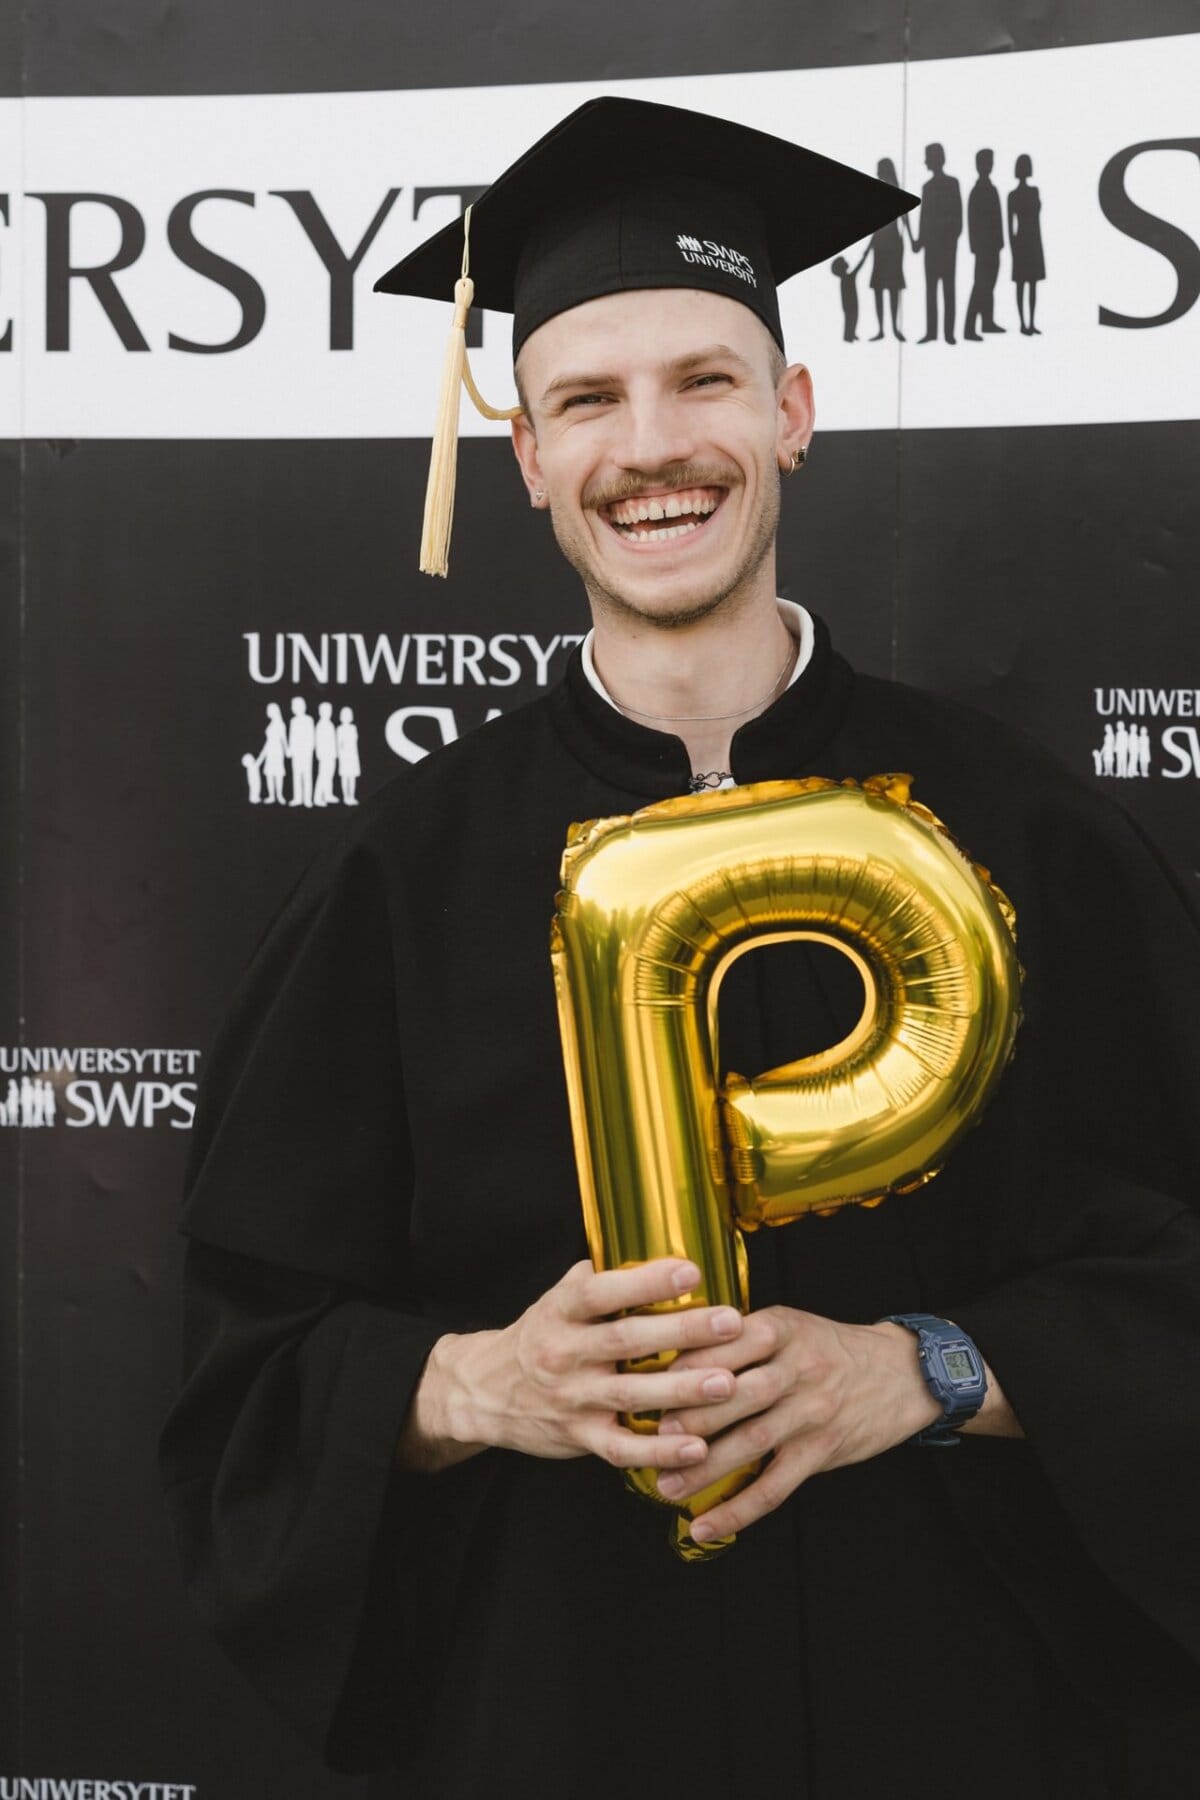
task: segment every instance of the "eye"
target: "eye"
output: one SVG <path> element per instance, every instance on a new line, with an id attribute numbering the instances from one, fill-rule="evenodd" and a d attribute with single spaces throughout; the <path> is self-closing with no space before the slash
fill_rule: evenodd
<path id="1" fill-rule="evenodd" d="M 588 393 L 569 397 L 563 404 L 562 411 L 580 405 L 587 405 L 591 403 L 605 400 L 609 396 L 599 393 Z"/>
<path id="2" fill-rule="evenodd" d="M 730 377 L 724 374 L 716 373 L 710 373 L 695 377 L 689 385 L 695 387 L 712 382 L 730 382 Z"/>

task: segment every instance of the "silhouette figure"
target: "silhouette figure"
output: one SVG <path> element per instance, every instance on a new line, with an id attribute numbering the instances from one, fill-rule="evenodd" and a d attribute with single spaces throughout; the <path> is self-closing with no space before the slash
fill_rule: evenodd
<path id="1" fill-rule="evenodd" d="M 994 163 L 993 151 L 981 148 L 976 155 L 977 180 L 969 195 L 967 214 L 969 246 L 975 258 L 974 280 L 968 303 L 963 335 L 965 340 L 982 341 L 981 331 L 976 327 L 981 324 L 983 333 L 1003 333 L 1005 328 L 994 322 L 994 301 L 1004 235 L 999 194 L 990 178 Z"/>
<path id="2" fill-rule="evenodd" d="M 899 306 L 900 292 L 906 284 L 903 272 L 903 241 L 901 223 L 914 249 L 916 245 L 908 215 L 903 215 L 901 220 L 890 221 L 873 234 L 868 247 L 873 259 L 870 286 L 874 294 L 878 329 L 870 341 L 879 341 L 885 335 L 884 318 L 884 294 L 889 298 L 892 333 L 900 341 L 907 341 L 899 326 Z M 900 186 L 894 163 L 891 158 L 880 158 L 877 164 L 878 178 L 895 186 Z"/>
<path id="3" fill-rule="evenodd" d="M 1009 193 L 1007 203 L 1008 233 L 1012 256 L 1012 277 L 1017 289 L 1017 302 L 1022 335 L 1042 335 L 1034 322 L 1037 282 L 1046 277 L 1040 225 L 1041 204 L 1039 190 L 1028 183 L 1032 173 L 1032 159 L 1023 152 L 1016 160 L 1014 173 L 1019 185 Z M 1028 323 L 1026 323 L 1025 299 L 1028 295 Z"/>
<path id="4" fill-rule="evenodd" d="M 333 785 L 337 761 L 337 747 L 336 728 L 332 719 L 332 707 L 330 702 L 320 702 L 318 710 L 319 715 L 315 729 L 315 745 L 317 765 L 317 777 L 313 803 L 320 807 L 337 803 L 338 798 Z"/>
<path id="5" fill-rule="evenodd" d="M 292 718 L 288 733 L 287 747 L 292 769 L 292 787 L 291 806 L 303 805 L 309 807 L 313 806 L 313 760 L 315 745 L 315 725 L 303 699 L 297 695 L 291 702 Z"/>
<path id="6" fill-rule="evenodd" d="M 341 708 L 336 735 L 337 751 L 337 764 L 341 785 L 343 802 L 348 805 L 358 805 L 355 792 L 356 783 L 361 772 L 358 749 L 358 731 L 353 719 L 352 709 L 348 705 Z"/>
<path id="7" fill-rule="evenodd" d="M 15 1078 L 10 1079 L 5 1103 L 0 1107 L 0 1125 L 27 1128 L 52 1126 L 56 1115 L 56 1100 L 52 1081 L 32 1078 L 27 1074 L 22 1076 L 19 1086 Z"/>
<path id="8" fill-rule="evenodd" d="M 867 250 L 853 270 L 849 269 L 846 259 L 840 255 L 834 259 L 830 269 L 840 280 L 840 295 L 844 320 L 843 339 L 848 342 L 857 341 L 857 327 L 859 312 L 856 277 L 866 259 Z"/>
<path id="9" fill-rule="evenodd" d="M 1113 776 L 1115 767 L 1115 744 L 1113 728 L 1110 722 L 1105 725 L 1102 749 L 1102 771 L 1105 776 Z"/>
<path id="10" fill-rule="evenodd" d="M 942 144 L 932 143 L 925 148 L 925 163 L 932 173 L 922 189 L 919 231 L 913 250 L 923 252 L 925 257 L 926 331 L 920 343 L 935 341 L 937 334 L 938 288 L 942 289 L 943 327 L 946 342 L 953 345 L 956 307 L 955 288 L 957 247 L 963 224 L 961 192 L 957 179 L 944 173 L 945 153 Z"/>
<path id="11" fill-rule="evenodd" d="M 1151 748 L 1149 729 L 1143 725 L 1140 729 L 1138 737 L 1138 772 L 1141 777 L 1149 777 Z"/>
<path id="12" fill-rule="evenodd" d="M 266 784 L 265 803 L 285 803 L 284 784 L 286 770 L 287 730 L 279 705 L 273 702 L 266 707 L 267 723 L 264 745 L 256 760 Z M 256 798 L 251 784 L 251 801 Z"/>
<path id="13" fill-rule="evenodd" d="M 259 766 L 259 759 L 249 753 L 244 753 L 241 759 L 242 764 L 246 774 L 249 801 L 253 804 L 259 803 L 261 799 L 261 782 Z"/>

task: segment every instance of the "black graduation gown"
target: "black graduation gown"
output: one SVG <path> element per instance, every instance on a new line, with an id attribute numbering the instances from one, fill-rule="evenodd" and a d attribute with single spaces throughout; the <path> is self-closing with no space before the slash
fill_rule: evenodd
<path id="1" fill-rule="evenodd" d="M 504 1326 L 585 1253 L 547 935 L 567 825 L 685 791 L 690 769 L 681 741 L 620 716 L 588 686 L 577 649 L 558 688 L 397 775 L 311 867 L 266 935 L 206 1067 L 187 1178 L 184 1381 L 161 1438 L 163 1479 L 188 1589 L 215 1636 L 260 1692 L 335 1769 L 384 1772 L 371 1792 L 444 1800 L 480 1795 L 611 1795 L 644 1766 L 656 1784 L 822 1800 L 949 1791 L 994 1796 L 1123 1795 L 1128 1720 L 1195 1706 L 1200 1655 L 1200 1223 L 1197 1216 L 1200 936 L 1180 887 L 1130 819 L 1020 736 L 958 705 L 849 670 L 821 627 L 805 674 L 732 742 L 736 780 L 911 770 L 916 790 L 1014 898 L 1027 983 L 1018 1053 L 985 1120 L 925 1189 L 750 1238 L 752 1304 L 784 1303 L 858 1323 L 907 1309 L 952 1316 L 977 1339 L 1025 1428 L 1026 1441 L 967 1437 L 952 1451 L 906 1447 L 812 1480 L 711 1565 L 681 1565 L 665 1546 L 665 1513 L 626 1494 L 618 1473 L 593 1457 L 551 1462 L 493 1449 L 436 1476 L 398 1470 L 393 1449 L 427 1353 L 442 1332 Z M 739 1064 L 767 1068 L 800 1052 L 797 1034 L 828 1010 L 821 978 L 802 957 L 764 951 L 742 961 Z"/>

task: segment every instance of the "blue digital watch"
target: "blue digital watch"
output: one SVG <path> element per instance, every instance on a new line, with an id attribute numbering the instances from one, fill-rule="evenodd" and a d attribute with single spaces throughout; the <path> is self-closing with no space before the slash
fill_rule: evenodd
<path id="1" fill-rule="evenodd" d="M 918 1340 L 918 1355 L 922 1374 L 931 1393 L 943 1407 L 943 1418 L 915 1435 L 908 1441 L 920 1445 L 958 1445 L 958 1427 L 977 1415 L 988 1391 L 983 1359 L 972 1340 L 950 1320 L 927 1314 L 887 1315 L 877 1322 L 894 1322 L 914 1332 Z"/>

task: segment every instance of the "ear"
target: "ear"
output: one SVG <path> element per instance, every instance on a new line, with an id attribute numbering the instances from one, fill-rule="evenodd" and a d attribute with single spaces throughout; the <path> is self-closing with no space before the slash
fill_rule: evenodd
<path id="1" fill-rule="evenodd" d="M 535 431 L 526 411 L 512 419 L 511 428 L 513 449 L 533 507 L 544 510 L 548 505 L 546 494 L 547 483 L 541 467 Z"/>
<path id="2" fill-rule="evenodd" d="M 815 425 L 815 408 L 811 376 L 806 366 L 800 363 L 789 366 L 781 377 L 777 389 L 777 419 L 776 448 L 777 464 L 784 473 L 791 471 L 793 454 L 809 444 Z"/>

